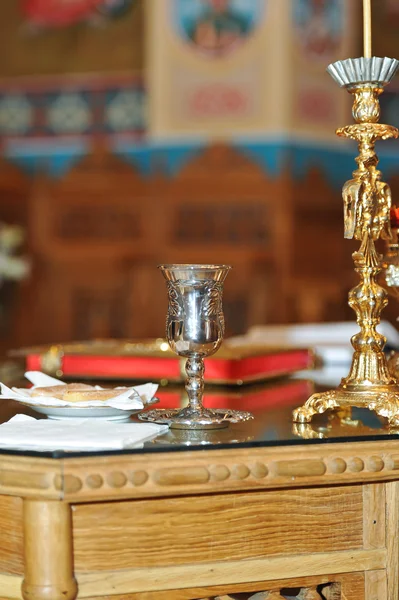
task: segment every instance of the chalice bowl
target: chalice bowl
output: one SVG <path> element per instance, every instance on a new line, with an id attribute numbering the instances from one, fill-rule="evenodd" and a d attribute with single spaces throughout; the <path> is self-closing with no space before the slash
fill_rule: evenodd
<path id="1" fill-rule="evenodd" d="M 204 358 L 212 355 L 220 348 L 224 334 L 224 319 L 222 303 L 223 284 L 231 267 L 224 265 L 172 264 L 159 267 L 166 280 L 169 300 L 166 328 L 166 336 L 172 350 L 178 355 L 187 359 L 185 367 L 187 376 L 186 386 L 189 402 L 188 406 L 182 409 L 165 410 L 159 409 L 141 413 L 140 420 L 167 423 L 174 429 L 220 429 L 228 426 L 229 422 L 245 421 L 253 417 L 249 413 L 224 409 L 210 410 L 203 407 L 204 375 Z"/>

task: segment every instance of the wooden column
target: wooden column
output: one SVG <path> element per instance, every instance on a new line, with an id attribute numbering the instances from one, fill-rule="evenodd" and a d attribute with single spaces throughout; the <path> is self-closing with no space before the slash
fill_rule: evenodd
<path id="1" fill-rule="evenodd" d="M 76 600 L 78 591 L 73 571 L 73 555 L 71 509 L 68 504 L 58 501 L 49 501 L 25 499 L 23 516 L 24 535 L 25 574 L 22 586 L 22 595 L 25 600 Z"/>

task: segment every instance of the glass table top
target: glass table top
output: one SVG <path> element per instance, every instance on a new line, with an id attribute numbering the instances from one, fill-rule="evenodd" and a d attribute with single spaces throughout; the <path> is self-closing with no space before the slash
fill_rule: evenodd
<path id="1" fill-rule="evenodd" d="M 244 447 L 265 447 L 322 443 L 334 443 L 348 441 L 376 441 L 384 439 L 399 439 L 399 430 L 389 429 L 386 421 L 367 409 L 354 408 L 350 414 L 327 413 L 315 416 L 311 424 L 304 425 L 293 423 L 292 418 L 293 409 L 303 404 L 314 391 L 334 387 L 340 380 L 328 379 L 320 372 L 302 374 L 298 377 L 282 379 L 264 384 L 229 388 L 206 385 L 204 404 L 211 408 L 229 408 L 249 411 L 255 416 L 253 420 L 239 424 L 230 424 L 228 428 L 210 431 L 170 430 L 165 434 L 147 443 L 141 448 L 112 451 L 80 451 L 66 452 L 61 449 L 49 452 L 8 449 L 1 449 L 2 454 L 37 456 L 59 458 L 105 455 L 188 451 L 195 451 Z M 184 388 L 167 386 L 159 389 L 157 395 L 160 399 L 160 408 L 179 407 L 185 400 Z M 0 422 L 5 422 L 19 412 L 38 418 L 42 417 L 31 409 L 14 401 L 2 400 L 0 406 Z"/>

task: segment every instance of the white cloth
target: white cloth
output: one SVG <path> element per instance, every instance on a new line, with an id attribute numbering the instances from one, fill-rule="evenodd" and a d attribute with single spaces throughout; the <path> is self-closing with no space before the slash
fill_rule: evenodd
<path id="1" fill-rule="evenodd" d="M 253 326 L 246 335 L 228 339 L 225 344 L 232 347 L 237 346 L 262 344 L 272 347 L 286 347 L 290 348 L 301 347 L 313 348 L 315 352 L 322 360 L 324 365 L 350 365 L 353 354 L 353 349 L 350 342 L 352 336 L 359 332 L 359 327 L 355 320 L 346 322 L 317 323 L 286 325 L 263 325 Z M 399 333 L 393 325 L 386 321 L 382 321 L 378 327 L 378 331 L 386 337 L 389 345 L 395 348 L 399 348 Z"/>
<path id="2" fill-rule="evenodd" d="M 26 415 L 18 414 L 0 426 L 0 448 L 6 448 L 45 451 L 73 451 L 111 450 L 142 447 L 143 443 L 163 434 L 168 430 L 168 426 L 149 423 L 121 423 L 96 419 L 70 419 L 61 421 L 41 419 L 35 419 Z"/>

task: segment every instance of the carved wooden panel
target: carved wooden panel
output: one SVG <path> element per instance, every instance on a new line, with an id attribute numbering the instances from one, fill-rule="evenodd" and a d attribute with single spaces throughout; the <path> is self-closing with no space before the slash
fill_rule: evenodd
<path id="1" fill-rule="evenodd" d="M 233 263 L 233 269 L 226 280 L 224 288 L 223 301 L 226 326 L 226 335 L 232 335 L 245 332 L 253 325 L 264 322 L 279 322 L 281 315 L 279 304 L 279 296 L 272 291 L 278 289 L 278 285 L 273 267 L 269 262 L 254 262 L 249 261 L 244 263 Z"/>
<path id="2" fill-rule="evenodd" d="M 232 264 L 234 268 L 226 283 L 224 297 L 227 335 L 242 333 L 255 323 L 283 321 L 288 260 L 289 240 L 285 210 L 284 181 L 268 180 L 261 168 L 243 154 L 228 146 L 213 146 L 192 159 L 176 177 L 143 178 L 127 163 L 100 146 L 81 160 L 62 178 L 53 181 L 41 175 L 33 182 L 30 211 L 31 234 L 35 269 L 33 306 L 37 335 L 33 342 L 64 341 L 94 336 L 133 337 L 158 337 L 163 335 L 167 302 L 164 282 L 156 267 L 161 262 L 212 263 L 219 262 Z"/>
<path id="3" fill-rule="evenodd" d="M 241 200 L 233 203 L 225 202 L 221 205 L 217 205 L 217 199 L 206 198 L 203 202 L 188 203 L 182 204 L 178 209 L 174 226 L 173 237 L 177 243 L 182 244 L 212 243 L 216 245 L 227 244 L 236 244 L 248 247 L 262 245 L 264 252 L 271 239 L 271 221 L 269 217 L 270 212 L 264 202 L 263 203 Z"/>
<path id="4" fill-rule="evenodd" d="M 356 246 L 343 238 L 342 200 L 339 188 L 334 189 L 317 170 L 310 171 L 301 181 L 294 181 L 288 172 L 272 179 L 246 154 L 226 145 L 214 145 L 192 157 L 176 176 L 141 177 L 130 165 L 100 145 L 76 164 L 60 179 L 51 179 L 40 174 L 31 180 L 5 161 L 0 161 L 0 219 L 29 224 L 29 237 L 33 258 L 32 288 L 23 290 L 23 305 L 29 304 L 35 314 L 35 326 L 49 332 L 39 338 L 30 329 L 32 320 L 24 315 L 10 318 L 12 344 L 72 339 L 79 327 L 73 323 L 66 298 L 77 297 L 73 302 L 76 314 L 108 312 L 116 322 L 115 327 L 92 327 L 99 330 L 120 331 L 121 325 L 114 299 L 102 300 L 91 275 L 104 260 L 110 272 L 117 274 L 114 287 L 135 289 L 135 297 L 130 297 L 128 309 L 135 314 L 125 318 L 123 336 L 158 336 L 163 334 L 166 296 L 155 267 L 162 262 L 225 262 L 233 265 L 234 269 L 226 281 L 224 300 L 228 334 L 240 333 L 257 323 L 353 319 L 353 313 L 347 306 L 347 290 L 358 282 L 352 266 L 351 254 Z M 75 294 L 73 281 L 75 277 L 87 276 L 84 293 Z M 395 319 L 399 310 L 392 301 L 385 312 L 385 318 Z M 43 295 L 48 294 L 43 286 L 53 295 L 53 303 L 42 302 Z M 146 265 L 141 270 L 130 272 L 130 263 Z M 49 328 L 47 317 L 56 311 L 57 317 Z M 393 189 L 399 189 L 399 179 L 392 178 Z M 60 271 L 71 287 L 60 283 Z M 106 301 L 110 309 L 98 308 Z M 63 288 L 63 298 L 57 290 L 58 286 Z M 55 309 L 55 296 L 60 307 Z"/>
<path id="5" fill-rule="evenodd" d="M 229 332 L 243 332 L 252 323 L 280 321 L 285 319 L 287 283 L 292 234 L 289 189 L 285 177 L 270 179 L 259 166 L 242 152 L 225 145 L 216 145 L 208 148 L 189 162 L 176 177 L 162 182 L 162 194 L 165 211 L 163 236 L 164 242 L 164 254 L 168 262 L 179 262 L 184 255 L 184 262 L 221 262 L 232 264 L 234 269 L 226 281 L 225 292 L 226 322 L 235 324 Z M 252 313 L 255 297 L 259 299 L 256 316 Z M 231 286 L 230 280 L 235 282 L 234 293 Z"/>
<path id="6" fill-rule="evenodd" d="M 143 338 L 147 336 L 162 337 L 165 332 L 165 323 L 167 308 L 167 295 L 164 279 L 156 267 L 156 261 L 147 263 L 143 261 L 134 262 L 112 260 L 108 262 L 85 260 L 79 261 L 60 261 L 53 264 L 43 263 L 38 270 L 36 279 L 38 286 L 35 301 L 30 312 L 36 340 L 43 343 L 108 337 L 115 338 L 123 338 L 130 337 Z"/>
<path id="7" fill-rule="evenodd" d="M 215 143 L 202 151 L 185 165 L 179 175 L 179 179 L 188 181 L 198 178 L 205 180 L 209 182 L 213 181 L 213 188 L 219 187 L 225 178 L 238 179 L 246 178 L 249 185 L 256 178 L 260 181 L 264 180 L 264 173 L 261 167 L 256 164 L 253 160 L 244 153 L 237 150 L 231 146 L 221 143 Z"/>
<path id="8" fill-rule="evenodd" d="M 26 309 L 26 303 L 30 301 L 30 281 L 17 282 L 6 280 L 1 282 L 0 287 L 0 356 L 11 346 L 17 346 L 30 340 L 30 324 Z M 0 158 L 0 221 L 12 225 L 20 225 L 27 229 L 28 219 L 28 204 L 30 185 L 29 178 L 22 173 L 17 167 L 3 158 Z M 26 241 L 20 250 L 24 255 L 29 253 L 28 241 Z"/>
<path id="9" fill-rule="evenodd" d="M 44 264 L 38 273 L 40 288 L 33 310 L 37 339 L 44 342 L 66 340 L 129 336 L 131 332 L 131 323 L 134 316 L 131 306 L 132 291 L 129 276 L 129 264 L 115 262 L 98 264 L 85 260 L 80 262 L 75 261 Z"/>
<path id="10" fill-rule="evenodd" d="M 71 241 L 83 241 L 87 243 L 109 241 L 111 240 L 117 242 L 139 236 L 141 232 L 140 221 L 140 214 L 138 208 L 132 204 L 131 199 L 124 203 L 92 203 L 84 205 L 83 203 L 72 203 L 58 207 L 54 232 L 61 239 Z"/>
<path id="11" fill-rule="evenodd" d="M 149 223 L 150 198 L 152 197 L 152 182 L 144 179 L 135 172 L 133 167 L 100 147 L 91 155 L 84 158 L 71 169 L 64 178 L 55 180 L 40 176 L 35 181 L 31 192 L 30 211 L 33 249 L 35 254 L 47 261 L 52 262 L 80 259 L 84 257 L 94 261 L 101 259 L 105 260 L 136 256 L 143 247 L 143 241 L 148 239 L 146 228 Z"/>
<path id="12" fill-rule="evenodd" d="M 293 246 L 295 250 L 291 256 L 291 276 L 289 283 L 288 298 L 291 322 L 313 322 L 336 321 L 354 318 L 354 313 L 347 305 L 347 296 L 349 289 L 358 283 L 358 276 L 354 273 L 351 255 L 358 247 L 357 241 L 345 240 L 343 234 L 343 208 L 340 187 L 333 188 L 319 170 L 314 169 L 309 171 L 303 179 L 297 182 L 291 182 L 293 200 L 293 215 L 295 226 L 293 232 Z"/>
<path id="13" fill-rule="evenodd" d="M 0 158 L 0 221 L 12 224 L 26 224 L 28 216 L 27 206 L 30 188 L 30 183 L 28 178 L 16 167 L 4 159 Z"/>
<path id="14" fill-rule="evenodd" d="M 82 339 L 103 338 L 108 337 L 115 338 L 119 338 L 123 337 L 128 328 L 127 318 L 128 318 L 127 312 L 126 291 L 121 287 L 115 287 L 115 289 L 107 290 L 92 289 L 85 287 L 74 290 L 72 298 L 73 308 L 73 315 L 72 330 L 74 338 L 78 337 Z"/>
<path id="15" fill-rule="evenodd" d="M 198 600 L 341 600 L 341 588 L 340 584 L 334 583 L 329 583 L 313 587 L 291 588 L 284 588 L 279 590 L 275 590 L 245 593 L 245 592 L 234 593 L 203 598 Z"/>

